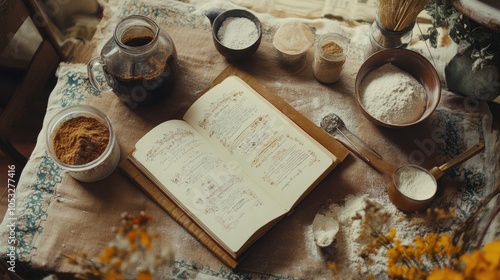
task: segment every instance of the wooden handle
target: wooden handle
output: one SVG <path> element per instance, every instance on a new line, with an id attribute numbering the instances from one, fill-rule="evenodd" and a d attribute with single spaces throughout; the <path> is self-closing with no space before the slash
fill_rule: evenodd
<path id="1" fill-rule="evenodd" d="M 474 156 L 483 150 L 484 150 L 485 146 L 483 143 L 479 143 L 469 149 L 451 160 L 438 167 L 439 170 L 436 170 L 436 166 L 432 169 L 431 170 L 431 172 L 437 180 L 438 179 L 448 170 L 453 168 L 461 164 L 467 160 Z M 435 171 L 433 173 L 432 171 L 433 169 Z"/>

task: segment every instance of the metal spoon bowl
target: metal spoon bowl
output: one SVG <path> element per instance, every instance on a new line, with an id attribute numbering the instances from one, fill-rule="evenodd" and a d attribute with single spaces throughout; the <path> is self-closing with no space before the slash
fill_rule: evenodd
<path id="1" fill-rule="evenodd" d="M 328 133 L 332 134 L 338 129 L 341 127 L 345 127 L 345 124 L 341 118 L 337 115 L 333 113 L 329 114 L 323 118 L 320 124 L 321 128 L 322 128 Z"/>
<path id="2" fill-rule="evenodd" d="M 355 150 L 359 156 L 363 157 L 368 163 L 370 160 L 366 155 L 359 150 L 353 140 L 357 141 L 360 144 L 374 154 L 379 158 L 382 159 L 379 153 L 378 153 L 373 149 L 365 142 L 346 128 L 344 121 L 337 115 L 333 113 L 330 113 L 322 119 L 320 125 L 324 130 L 330 134 L 335 137 L 335 132 L 339 132 L 349 143 L 351 148 Z M 352 140 L 349 136 L 353 136 Z M 335 138 L 339 141 L 341 139 Z"/>

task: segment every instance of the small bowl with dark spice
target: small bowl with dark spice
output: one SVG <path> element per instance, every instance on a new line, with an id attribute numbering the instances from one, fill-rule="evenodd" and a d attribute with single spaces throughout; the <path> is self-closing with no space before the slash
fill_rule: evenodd
<path id="1" fill-rule="evenodd" d="M 223 55 L 227 59 L 231 61 L 238 61 L 249 57 L 256 52 L 260 44 L 262 36 L 262 29 L 260 20 L 252 13 L 246 10 L 240 9 L 233 9 L 222 12 L 213 20 L 212 27 L 212 35 L 214 44 L 219 53 Z"/>
<path id="2" fill-rule="evenodd" d="M 110 119 L 102 112 L 94 107 L 86 105 L 75 105 L 64 109 L 54 115 L 54 116 L 49 122 L 46 133 L 46 145 L 51 158 L 55 162 L 71 176 L 79 181 L 88 182 L 93 182 L 103 179 L 113 172 L 116 168 L 120 159 L 120 150 Z"/>

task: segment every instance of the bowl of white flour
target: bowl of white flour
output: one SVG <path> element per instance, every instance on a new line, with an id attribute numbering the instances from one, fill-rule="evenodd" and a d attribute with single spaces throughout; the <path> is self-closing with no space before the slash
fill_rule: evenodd
<path id="1" fill-rule="evenodd" d="M 256 52 L 260 44 L 262 36 L 261 22 L 254 14 L 246 10 L 240 9 L 232 9 L 220 13 L 215 19 L 212 24 L 212 35 L 214 44 L 216 48 L 226 59 L 235 61 L 244 59 L 249 57 Z"/>
<path id="2" fill-rule="evenodd" d="M 364 116 L 377 125 L 394 128 L 408 127 L 421 122 L 431 115 L 438 105 L 441 94 L 441 86 L 439 77 L 434 67 L 425 57 L 413 51 L 405 49 L 387 49 L 374 54 L 364 61 L 357 74 L 355 84 L 355 96 L 356 102 Z"/>

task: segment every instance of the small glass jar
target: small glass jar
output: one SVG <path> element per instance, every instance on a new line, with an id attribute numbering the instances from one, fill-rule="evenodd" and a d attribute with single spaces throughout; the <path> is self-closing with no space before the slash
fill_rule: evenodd
<path id="1" fill-rule="evenodd" d="M 348 52 L 349 44 L 349 39 L 339 34 L 333 33 L 328 33 L 321 36 L 317 41 L 313 61 L 313 73 L 317 80 L 323 83 L 334 83 L 340 78 L 344 63 Z"/>
<path id="2" fill-rule="evenodd" d="M 309 26 L 303 23 L 296 21 L 291 21 L 280 26 L 275 33 L 273 37 L 273 45 L 277 53 L 278 60 L 282 65 L 287 66 L 303 65 L 305 63 L 307 56 L 309 50 L 314 43 L 314 34 Z"/>
<path id="3" fill-rule="evenodd" d="M 380 21 L 378 13 L 375 20 L 372 24 L 370 28 L 370 33 L 369 42 L 365 49 L 364 55 L 364 59 L 368 58 L 368 57 L 374 53 L 384 49 L 395 48 L 407 48 L 412 39 L 414 25 L 416 24 L 414 20 L 410 25 L 399 31 L 395 31 L 385 28 Z"/>
<path id="4" fill-rule="evenodd" d="M 112 173 L 116 168 L 120 159 L 120 148 L 110 120 L 103 112 L 94 107 L 86 105 L 76 105 L 64 109 L 56 114 L 49 122 L 46 133 L 46 144 L 49 156 L 56 163 L 72 177 L 77 180 L 84 182 L 93 182 L 103 179 Z M 80 116 L 93 118 L 105 126 L 109 132 L 109 137 L 107 145 L 105 149 L 100 156 L 90 162 L 79 165 L 74 165 L 68 164 L 60 160 L 57 155 L 54 144 L 54 138 L 59 129 L 66 121 Z"/>

